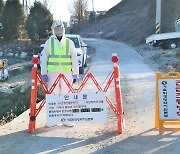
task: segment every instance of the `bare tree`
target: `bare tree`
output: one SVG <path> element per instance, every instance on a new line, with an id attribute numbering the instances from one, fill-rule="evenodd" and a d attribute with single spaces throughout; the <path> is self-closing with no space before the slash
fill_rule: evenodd
<path id="1" fill-rule="evenodd" d="M 88 7 L 88 0 L 74 0 L 70 3 L 68 8 L 71 14 L 75 16 L 78 20 L 79 23 L 82 23 L 83 22 L 83 18 L 84 14 Z"/>
<path id="2" fill-rule="evenodd" d="M 50 9 L 51 5 L 50 7 L 50 0 L 35 0 L 34 2 L 40 1 L 38 2 L 41 2 L 44 6 L 45 4 L 46 8 Z M 23 0 L 23 1 L 24 1 L 25 0 Z M 30 1 L 31 0 L 29 0 L 29 1 Z"/>
<path id="3" fill-rule="evenodd" d="M 42 0 L 42 2 L 47 8 L 51 7 L 49 5 L 49 0 Z"/>

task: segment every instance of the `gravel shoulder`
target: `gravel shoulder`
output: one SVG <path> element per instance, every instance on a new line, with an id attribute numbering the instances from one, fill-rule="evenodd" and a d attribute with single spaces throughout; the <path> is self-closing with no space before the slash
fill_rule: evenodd
<path id="1" fill-rule="evenodd" d="M 142 45 L 133 48 L 144 58 L 145 63 L 151 67 L 154 71 L 159 71 L 164 73 L 164 74 L 170 71 L 173 71 L 180 72 L 180 48 L 164 50 L 160 48 L 156 48 L 146 45 Z"/>

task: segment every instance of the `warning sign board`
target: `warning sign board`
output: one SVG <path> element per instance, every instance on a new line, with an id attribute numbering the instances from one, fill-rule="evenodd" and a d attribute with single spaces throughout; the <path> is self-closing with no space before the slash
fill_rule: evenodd
<path id="1" fill-rule="evenodd" d="M 59 95 L 49 94 L 46 95 L 46 113 L 47 125 L 57 124 L 80 123 L 90 123 L 105 122 L 107 121 L 106 102 L 106 98 L 105 93 L 101 92 L 97 92 L 99 93 L 71 93 Z"/>
<path id="2" fill-rule="evenodd" d="M 178 79 L 161 79 L 158 81 L 159 95 L 159 107 L 160 119 L 180 119 L 180 80 Z"/>

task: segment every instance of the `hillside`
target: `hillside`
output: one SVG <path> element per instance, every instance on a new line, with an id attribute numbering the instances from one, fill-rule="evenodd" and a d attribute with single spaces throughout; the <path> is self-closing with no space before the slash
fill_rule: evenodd
<path id="1" fill-rule="evenodd" d="M 145 38 L 155 32 L 155 14 L 156 0 L 122 0 L 121 2 L 109 10 L 103 17 L 99 18 L 93 23 L 86 22 L 86 23 L 77 26 L 72 29 L 72 33 L 77 33 L 85 37 L 89 37 L 102 38 L 116 40 L 126 43 L 130 45 L 137 45 L 145 43 Z M 174 23 L 180 16 L 180 0 L 162 0 L 162 32 L 175 31 Z"/>

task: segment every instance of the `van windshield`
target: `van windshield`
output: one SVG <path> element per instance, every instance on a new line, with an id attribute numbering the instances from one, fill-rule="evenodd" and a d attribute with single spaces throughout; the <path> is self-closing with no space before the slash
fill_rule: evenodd
<path id="1" fill-rule="evenodd" d="M 80 47 L 79 42 L 77 37 L 67 37 L 70 39 L 74 42 L 75 46 L 75 48 L 79 48 Z"/>

